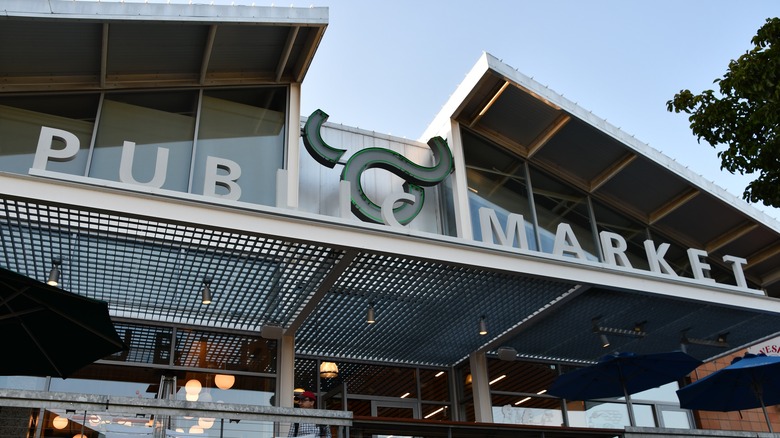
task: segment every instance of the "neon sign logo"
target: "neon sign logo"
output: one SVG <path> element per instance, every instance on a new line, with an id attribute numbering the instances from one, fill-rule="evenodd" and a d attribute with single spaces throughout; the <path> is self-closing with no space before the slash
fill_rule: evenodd
<path id="1" fill-rule="evenodd" d="M 445 140 L 438 136 L 430 139 L 427 143 L 433 154 L 435 165 L 431 167 L 419 166 L 394 151 L 382 148 L 366 148 L 355 153 L 345 163 L 340 179 L 350 183 L 351 212 L 364 221 L 383 224 L 396 221 L 400 224 L 405 225 L 412 221 L 421 211 L 425 198 L 424 187 L 435 186 L 446 178 L 454 169 L 453 157 Z M 334 168 L 347 150 L 332 147 L 325 143 L 321 136 L 320 130 L 322 125 L 329 117 L 326 113 L 318 109 L 311 114 L 302 131 L 304 145 L 311 156 L 323 166 Z M 381 206 L 372 201 L 364 192 L 361 181 L 361 174 L 371 168 L 382 168 L 404 179 L 404 193 L 387 201 Z M 402 205 L 392 208 L 392 218 L 388 216 L 388 211 L 399 200 Z"/>

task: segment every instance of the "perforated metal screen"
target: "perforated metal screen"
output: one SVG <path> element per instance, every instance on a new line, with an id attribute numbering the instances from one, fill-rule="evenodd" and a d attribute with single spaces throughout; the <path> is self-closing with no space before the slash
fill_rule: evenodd
<path id="1" fill-rule="evenodd" d="M 680 330 L 691 329 L 691 335 L 702 338 L 729 331 L 733 348 L 780 331 L 780 318 L 761 312 L 626 291 L 611 290 L 553 279 L 345 247 L 335 247 L 209 227 L 51 204 L 5 196 L 0 202 L 0 265 L 45 282 L 54 259 L 62 260 L 61 288 L 108 302 L 113 317 L 258 335 L 264 324 L 276 324 L 295 331 L 296 353 L 324 358 L 430 366 L 451 366 L 467 358 L 470 353 L 485 347 L 492 351 L 499 345 L 513 346 L 522 357 L 590 362 L 605 354 L 591 330 L 591 318 L 601 317 L 606 325 L 625 328 L 646 319 L 648 336 L 641 338 L 613 338 L 614 348 L 639 352 L 667 351 L 679 348 Z M 723 349 L 695 346 L 691 352 L 703 359 L 724 353 Z M 201 305 L 201 292 L 205 278 L 209 278 L 214 300 L 210 305 Z M 153 352 L 155 338 L 134 337 L 133 344 L 142 351 Z M 368 304 L 374 305 L 377 323 L 368 325 L 365 320 Z M 490 335 L 480 336 L 477 332 L 480 317 L 485 316 Z M 202 335 L 196 331 L 181 331 L 191 345 Z"/>

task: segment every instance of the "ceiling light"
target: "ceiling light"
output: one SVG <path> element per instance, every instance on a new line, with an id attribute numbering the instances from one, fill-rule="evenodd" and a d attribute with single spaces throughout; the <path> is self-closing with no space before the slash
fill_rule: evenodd
<path id="1" fill-rule="evenodd" d="M 513 404 L 518 405 L 519 405 L 531 399 L 531 397 L 525 397 L 525 398 L 518 401 Z"/>
<path id="2" fill-rule="evenodd" d="M 479 334 L 482 335 L 487 335 L 488 331 L 487 330 L 485 318 L 485 316 L 482 316 L 479 321 Z"/>
<path id="3" fill-rule="evenodd" d="M 367 310 L 367 314 L 366 321 L 369 324 L 374 324 L 376 321 L 375 316 L 375 312 L 373 304 L 369 304 L 369 306 Z"/>
<path id="4" fill-rule="evenodd" d="M 196 395 L 200 393 L 202 388 L 202 384 L 196 379 L 191 379 L 186 382 L 185 386 L 185 390 L 186 394 L 196 394 Z"/>
<path id="5" fill-rule="evenodd" d="M 410 394 L 408 391 L 407 393 L 406 393 L 399 397 L 401 398 L 405 398 L 411 395 Z"/>
<path id="6" fill-rule="evenodd" d="M 489 382 L 489 385 L 491 385 L 497 382 L 502 380 L 507 377 L 505 374 L 496 378 Z"/>
<path id="7" fill-rule="evenodd" d="M 681 331 L 681 335 L 680 346 L 682 351 L 687 353 L 687 345 L 698 345 L 721 348 L 725 348 L 729 347 L 727 340 L 728 332 L 718 334 L 716 339 L 705 339 L 691 338 L 687 336 L 688 329 Z"/>
<path id="8" fill-rule="evenodd" d="M 603 347 L 605 348 L 610 345 L 606 335 L 607 334 L 627 337 L 640 338 L 644 338 L 647 334 L 644 330 L 645 321 L 635 323 L 632 329 L 628 329 L 608 327 L 599 324 L 601 317 L 592 318 L 592 331 L 600 335 L 600 339 Z"/>
<path id="9" fill-rule="evenodd" d="M 58 415 L 52 420 L 52 424 L 54 428 L 59 430 L 63 429 L 68 426 L 69 421 L 67 417 L 60 416 Z"/>
<path id="10" fill-rule="evenodd" d="M 57 259 L 52 260 L 53 265 L 48 276 L 47 284 L 52 286 L 56 286 L 59 284 L 60 270 L 59 268 L 61 264 L 61 260 Z"/>
<path id="11" fill-rule="evenodd" d="M 226 374 L 215 374 L 214 381 L 217 387 L 224 390 L 230 389 L 235 383 L 235 376 Z"/>
<path id="12" fill-rule="evenodd" d="M 438 371 L 440 372 L 436 373 L 434 377 L 439 377 L 443 375 L 444 373 L 444 371 Z"/>
<path id="13" fill-rule="evenodd" d="M 339 372 L 337 364 L 333 362 L 322 362 L 320 366 L 320 376 L 323 378 L 333 378 L 337 377 Z"/>
<path id="14" fill-rule="evenodd" d="M 435 415 L 440 412 L 441 412 L 446 408 L 442 407 L 430 413 L 424 417 L 426 419 L 431 417 Z"/>
<path id="15" fill-rule="evenodd" d="M 211 279 L 209 278 L 204 278 L 203 280 L 202 299 L 202 304 L 207 305 L 211 303 L 212 301 L 212 293 L 210 287 Z"/>

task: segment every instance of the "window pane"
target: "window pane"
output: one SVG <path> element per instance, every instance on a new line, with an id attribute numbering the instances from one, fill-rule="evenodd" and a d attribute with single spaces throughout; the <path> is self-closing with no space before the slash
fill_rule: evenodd
<path id="1" fill-rule="evenodd" d="M 507 216 L 511 213 L 522 215 L 524 220 L 524 230 L 530 249 L 537 249 L 536 242 L 534 237 L 530 204 L 528 200 L 527 184 L 524 168 L 524 163 L 520 158 L 477 136 L 464 130 L 463 137 L 464 154 L 467 168 L 467 176 L 469 192 L 469 205 L 474 236 L 475 240 L 483 240 L 479 216 L 479 209 L 485 207 L 495 211 L 501 224 L 502 230 L 506 233 Z M 513 246 L 520 247 L 516 241 Z"/>
<path id="2" fill-rule="evenodd" d="M 275 205 L 276 172 L 284 167 L 286 88 L 281 87 L 214 91 L 205 92 L 202 104 L 193 177 L 193 193 L 209 195 L 258 204 Z"/>
<path id="3" fill-rule="evenodd" d="M 598 253 L 591 227 L 587 197 L 564 184 L 541 172 L 531 169 L 531 178 L 543 252 L 552 254 L 558 225 L 562 223 L 570 225 L 579 245 L 585 253 L 586 259 L 598 262 Z M 564 252 L 564 256 L 573 256 L 569 253 Z"/>
<path id="4" fill-rule="evenodd" d="M 662 427 L 668 428 L 672 428 L 691 429 L 692 427 L 688 413 L 684 411 L 680 410 L 676 410 L 661 408 Z"/>
<path id="5" fill-rule="evenodd" d="M 626 242 L 627 248 L 624 253 L 633 268 L 645 270 L 649 270 L 646 253 L 644 247 L 644 242 L 647 238 L 646 228 L 641 224 L 625 216 L 620 214 L 598 202 L 593 202 L 594 213 L 597 223 L 597 229 L 599 232 L 606 231 L 620 235 Z"/>
<path id="6" fill-rule="evenodd" d="M 636 425 L 636 426 L 641 427 L 655 427 L 656 425 L 655 419 L 653 413 L 652 406 L 633 403 L 632 404 Z"/>
<path id="7" fill-rule="evenodd" d="M 84 176 L 92 133 L 99 100 L 99 94 L 7 97 L 0 99 L 0 171 L 27 174 L 32 166 L 42 126 L 66 131 L 76 136 L 79 142 L 79 148 L 72 159 L 48 159 L 45 170 Z M 66 144 L 56 137 L 52 143 L 52 149 L 57 150 L 64 148 Z"/>
<path id="8" fill-rule="evenodd" d="M 449 373 L 444 371 L 428 370 L 424 369 L 420 370 L 421 390 L 421 399 L 429 401 L 449 401 L 449 390 L 448 379 Z"/>
<path id="9" fill-rule="evenodd" d="M 563 417 L 560 400 L 552 398 L 507 396 L 504 395 L 492 395 L 492 410 L 494 422 L 499 423 L 556 426 L 561 426 L 563 423 Z"/>
<path id="10" fill-rule="evenodd" d="M 585 426 L 590 427 L 608 429 L 621 429 L 630 425 L 628 418 L 628 410 L 623 403 L 611 403 L 585 402 Z"/>
<path id="11" fill-rule="evenodd" d="M 112 181 L 121 181 L 183 192 L 188 191 L 197 98 L 197 91 L 182 92 L 128 93 L 106 95 L 102 108 L 89 176 Z M 126 157 L 123 163 L 123 147 L 125 141 L 135 143 L 134 155 Z M 120 168 L 122 164 L 126 170 L 126 176 L 120 179 Z M 168 151 L 167 160 L 160 155 L 161 151 Z"/>

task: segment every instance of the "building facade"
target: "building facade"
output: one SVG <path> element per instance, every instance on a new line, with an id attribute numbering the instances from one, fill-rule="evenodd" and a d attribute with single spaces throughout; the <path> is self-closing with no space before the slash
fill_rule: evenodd
<path id="1" fill-rule="evenodd" d="M 681 349 L 707 363 L 737 352 L 780 333 L 780 224 L 485 52 L 418 142 L 328 123 L 327 108 L 300 115 L 301 85 L 328 24 L 328 8 L 309 8 L 3 0 L 0 28 L 0 51 L 0 266 L 43 281 L 57 265 L 63 289 L 107 302 L 118 333 L 129 348 L 86 367 L 67 379 L 27 376 L 0 376 L 0 410 L 8 436 L 285 436 L 290 423 L 308 420 L 329 425 L 338 436 L 389 435 L 440 436 L 444 424 L 451 436 L 480 436 L 470 427 L 488 427 L 495 436 L 613 436 L 637 428 L 709 429 L 678 404 L 673 392 L 682 381 L 633 396 L 633 425 L 624 399 L 568 401 L 544 393 L 557 375 L 594 362 L 608 352 L 656 353 Z M 294 410 L 297 388 L 316 392 L 319 411 Z"/>

